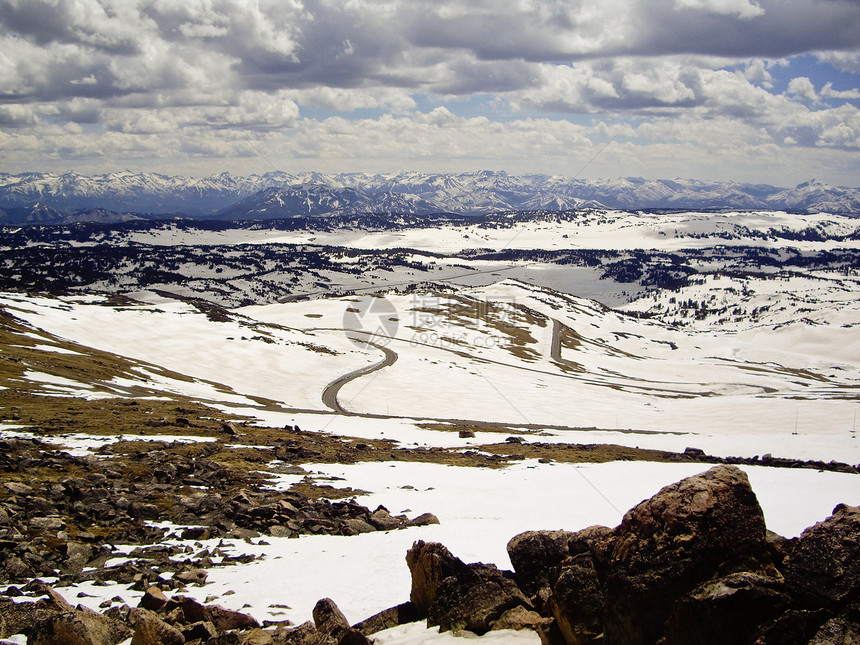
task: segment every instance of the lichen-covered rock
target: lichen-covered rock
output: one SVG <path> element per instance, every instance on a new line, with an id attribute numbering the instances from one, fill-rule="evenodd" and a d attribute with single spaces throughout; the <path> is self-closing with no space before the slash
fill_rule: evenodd
<path id="1" fill-rule="evenodd" d="M 417 609 L 411 601 L 410 601 L 382 611 L 352 626 L 366 635 L 370 635 L 386 629 L 420 620 Z"/>
<path id="2" fill-rule="evenodd" d="M 493 622 L 498 620 L 507 610 L 520 606 L 532 609 L 531 602 L 517 586 L 513 579 L 493 565 L 476 563 L 469 565 L 457 575 L 446 577 L 438 588 L 435 601 L 430 605 L 428 613 L 428 625 L 438 625 L 442 631 L 467 630 L 480 635 L 490 630 Z"/>
<path id="3" fill-rule="evenodd" d="M 330 635 L 319 631 L 312 621 L 308 621 L 298 626 L 285 631 L 279 634 L 279 643 L 286 645 L 338 645 L 338 641 Z"/>
<path id="4" fill-rule="evenodd" d="M 412 577 L 411 601 L 421 617 L 426 617 L 429 625 L 438 625 L 442 631 L 453 630 L 467 630 L 482 635 L 508 610 L 520 606 L 533 609 L 531 602 L 514 582 L 512 574 L 500 571 L 496 566 L 477 563 L 467 565 L 453 555 L 442 544 L 417 541 L 407 553 L 407 561 Z"/>
<path id="5" fill-rule="evenodd" d="M 806 645 L 819 629 L 822 624 L 832 615 L 825 610 L 820 609 L 816 610 L 789 610 L 775 620 L 767 621 L 759 627 L 754 644 L 759 645 Z"/>
<path id="6" fill-rule="evenodd" d="M 182 629 L 182 634 L 186 641 L 187 642 L 198 639 L 205 642 L 217 636 L 218 632 L 217 628 L 211 622 L 205 621 L 202 621 L 193 623 Z"/>
<path id="7" fill-rule="evenodd" d="M 431 604 L 435 601 L 439 587 L 445 579 L 465 570 L 466 566 L 460 559 L 453 556 L 447 548 L 441 544 L 432 542 L 428 544 L 419 539 L 408 551 L 406 555 L 407 564 L 411 574 L 411 585 L 410 600 L 415 607 L 420 617 L 426 618 Z"/>
<path id="8" fill-rule="evenodd" d="M 820 629 L 809 642 L 809 645 L 854 645 L 860 642 L 860 601 L 855 601 L 843 609 L 838 615 L 824 623 Z"/>
<path id="9" fill-rule="evenodd" d="M 36 624 L 28 636 L 28 645 L 115 645 L 127 639 L 133 633 L 126 625 L 85 608 L 81 607 L 71 612 L 57 614 Z"/>
<path id="10" fill-rule="evenodd" d="M 419 515 L 411 520 L 408 521 L 407 526 L 412 527 L 416 527 L 434 525 L 440 524 L 438 517 L 432 513 L 427 512 Z"/>
<path id="11" fill-rule="evenodd" d="M 260 626 L 256 619 L 245 613 L 225 608 L 219 605 L 207 605 L 204 610 L 202 620 L 210 622 L 220 631 L 250 629 L 259 628 Z"/>
<path id="12" fill-rule="evenodd" d="M 739 572 L 701 584 L 677 603 L 667 626 L 665 645 L 748 645 L 761 624 L 782 614 L 791 601 L 781 580 L 747 572 Z"/>
<path id="13" fill-rule="evenodd" d="M 156 612 L 160 610 L 168 603 L 168 599 L 159 587 L 151 587 L 146 590 L 138 605 L 141 608 Z"/>
<path id="14" fill-rule="evenodd" d="M 347 631 L 350 627 L 349 622 L 333 600 L 329 598 L 323 598 L 317 602 L 312 611 L 313 620 L 317 630 L 323 633 L 329 634 L 339 640 L 341 635 Z"/>
<path id="15" fill-rule="evenodd" d="M 59 594 L 48 586 L 44 584 L 44 588 L 38 591 L 48 596 L 33 602 L 16 602 L 7 598 L 0 598 L 0 638 L 18 634 L 29 634 L 36 625 L 49 620 L 57 615 L 73 612 L 73 607 Z"/>
<path id="16" fill-rule="evenodd" d="M 601 581 L 597 573 L 591 553 L 586 552 L 566 560 L 552 588 L 552 593 L 546 604 L 548 613 L 555 618 L 556 625 L 566 643 L 580 645 L 597 641 L 603 633 L 603 612 L 605 604 L 605 597 Z"/>
<path id="17" fill-rule="evenodd" d="M 786 581 L 804 601 L 814 606 L 820 604 L 837 609 L 848 599 L 860 593 L 860 507 L 838 505 L 830 517 L 805 530 L 797 541 L 785 564 Z"/>
<path id="18" fill-rule="evenodd" d="M 130 645 L 184 645 L 185 639 L 180 631 L 159 618 L 155 613 L 145 609 L 134 609 L 131 617 L 134 623 L 134 631 Z"/>
<path id="19" fill-rule="evenodd" d="M 569 541 L 573 534 L 569 531 L 558 530 L 554 531 L 530 531 L 517 535 L 508 542 L 507 551 L 512 564 L 517 582 L 522 590 L 529 595 L 535 595 L 541 587 L 551 586 L 559 574 L 556 569 L 564 559 L 570 556 Z"/>
<path id="20" fill-rule="evenodd" d="M 520 630 L 529 629 L 537 631 L 547 625 L 551 620 L 540 615 L 540 614 L 521 605 L 515 607 L 506 611 L 497 619 L 490 624 L 490 630 Z"/>
<path id="21" fill-rule="evenodd" d="M 617 528 L 606 580 L 606 614 L 605 625 L 607 641 L 621 645 L 651 645 L 659 640 L 675 603 L 699 585 L 715 576 L 740 571 L 763 573 L 771 568 L 763 514 L 745 473 L 735 466 L 718 466 L 702 474 L 688 478 L 667 487 L 629 511 Z"/>

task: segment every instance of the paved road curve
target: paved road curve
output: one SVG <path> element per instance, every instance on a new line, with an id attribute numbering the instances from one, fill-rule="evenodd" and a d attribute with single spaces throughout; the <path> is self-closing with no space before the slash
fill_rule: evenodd
<path id="1" fill-rule="evenodd" d="M 381 350 L 384 354 L 383 360 L 368 366 L 355 370 L 337 378 L 325 387 L 322 394 L 322 401 L 324 405 L 340 414 L 347 415 L 357 414 L 347 410 L 342 406 L 338 400 L 338 395 L 341 388 L 348 383 L 358 378 L 369 374 L 394 364 L 398 358 L 397 353 L 387 347 L 365 340 L 365 344 Z"/>

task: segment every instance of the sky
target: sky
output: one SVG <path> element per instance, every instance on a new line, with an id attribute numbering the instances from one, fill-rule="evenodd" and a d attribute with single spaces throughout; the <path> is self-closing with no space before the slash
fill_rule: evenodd
<path id="1" fill-rule="evenodd" d="M 835 185 L 860 187 L 860 0 L 267 0 L 0 0 L 0 172 L 51 171 L 96 174 L 128 169 L 199 177 L 226 171 L 241 175 L 273 171 L 363 172 L 504 170 L 513 174 L 541 173 L 589 179 L 610 177 L 687 178 L 790 186 L 813 178 Z"/>

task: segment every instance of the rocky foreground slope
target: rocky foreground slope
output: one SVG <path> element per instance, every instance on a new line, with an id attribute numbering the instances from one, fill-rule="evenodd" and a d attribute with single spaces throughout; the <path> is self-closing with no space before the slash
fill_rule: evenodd
<path id="1" fill-rule="evenodd" d="M 630 510 L 616 528 L 594 526 L 577 532 L 539 531 L 517 535 L 507 546 L 514 571 L 502 571 L 492 565 L 463 563 L 439 543 L 416 542 L 405 557 L 413 578 L 410 600 L 351 627 L 331 599 L 322 599 L 314 610 L 314 622 L 296 626 L 281 623 L 260 626 L 252 617 L 214 605 L 204 605 L 179 593 L 167 596 L 159 585 L 151 586 L 138 607 L 114 606 L 101 615 L 81 607 L 73 608 L 53 589 L 36 581 L 22 589 L 45 596 L 34 602 L 0 598 L 0 638 L 24 632 L 28 643 L 51 644 L 114 645 L 131 637 L 132 645 L 232 644 L 363 645 L 382 629 L 422 619 L 444 631 L 482 633 L 504 629 L 531 629 L 548 645 L 623 644 L 843 644 L 860 642 L 860 507 L 838 506 L 832 515 L 791 541 L 767 531 L 760 506 L 743 470 L 725 464 L 672 485 Z"/>

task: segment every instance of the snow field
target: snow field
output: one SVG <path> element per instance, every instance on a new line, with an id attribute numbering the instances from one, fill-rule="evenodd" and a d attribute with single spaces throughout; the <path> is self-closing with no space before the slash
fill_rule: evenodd
<path id="1" fill-rule="evenodd" d="M 794 323 L 774 329 L 758 327 L 737 332 L 684 332 L 653 321 L 639 321 L 585 300 L 510 281 L 448 294 L 365 296 L 333 298 L 242 308 L 230 322 L 213 322 L 189 305 L 176 303 L 120 308 L 9 295 L 3 300 L 15 314 L 56 335 L 183 373 L 199 380 L 187 382 L 141 370 L 151 387 L 214 401 L 262 418 L 274 418 L 270 410 L 254 410 L 253 395 L 278 401 L 292 417 L 303 411 L 326 412 L 320 397 L 326 386 L 338 377 L 381 360 L 382 350 L 354 340 L 374 335 L 398 356 L 394 365 L 344 384 L 338 402 L 353 413 L 398 416 L 403 420 L 336 421 L 311 415 L 302 427 L 359 436 L 385 436 L 408 444 L 451 445 L 451 434 L 417 430 L 413 421 L 420 418 L 494 421 L 517 426 L 532 424 L 570 427 L 572 431 L 552 431 L 548 441 L 600 441 L 681 450 L 690 445 L 724 457 L 762 455 L 860 462 L 856 422 L 860 342 L 850 327 Z M 558 350 L 564 366 L 552 360 L 554 320 L 576 335 L 562 338 Z M 75 384 L 46 384 L 56 392 Z M 619 434 L 612 430 L 630 430 L 657 434 Z M 604 435 L 579 432 L 578 428 L 603 430 Z M 118 379 L 116 387 L 136 384 Z M 394 324 L 397 337 L 386 338 Z M 81 383 L 78 393 L 92 389 Z"/>

